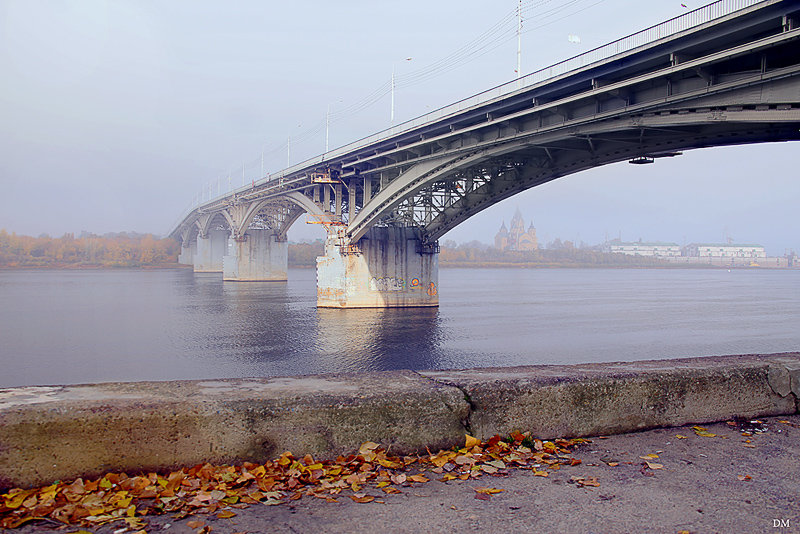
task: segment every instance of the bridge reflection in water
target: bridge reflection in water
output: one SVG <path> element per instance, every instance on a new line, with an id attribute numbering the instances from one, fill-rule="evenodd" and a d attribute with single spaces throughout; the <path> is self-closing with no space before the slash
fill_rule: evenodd
<path id="1" fill-rule="evenodd" d="M 438 239 L 457 225 L 490 206 L 523 191 L 576 172 L 620 161 L 647 163 L 697 148 L 800 139 L 800 0 L 721 0 L 624 38 L 307 161 L 214 198 L 203 198 L 170 233 L 182 242 L 181 262 L 194 265 L 195 271 L 222 272 L 226 281 L 287 280 L 287 229 L 303 214 L 326 227 L 325 255 L 318 259 L 316 305 L 336 308 L 438 306 Z"/>

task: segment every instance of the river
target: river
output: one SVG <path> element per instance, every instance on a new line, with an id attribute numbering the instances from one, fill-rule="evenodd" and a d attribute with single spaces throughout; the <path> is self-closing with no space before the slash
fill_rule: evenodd
<path id="1" fill-rule="evenodd" d="M 678 358 L 711 355 L 800 351 L 800 270 L 643 269 L 440 269 L 439 275 L 440 307 L 436 309 L 336 310 L 315 308 L 315 271 L 291 268 L 288 283 L 223 283 L 219 274 L 195 274 L 188 270 L 0 271 L 0 387 L 32 385 L 266 376 L 401 369 L 435 369 Z"/>

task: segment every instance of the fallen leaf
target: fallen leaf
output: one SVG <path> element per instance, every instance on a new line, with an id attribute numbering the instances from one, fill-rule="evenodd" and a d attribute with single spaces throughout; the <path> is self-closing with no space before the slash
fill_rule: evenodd
<path id="1" fill-rule="evenodd" d="M 738 480 L 743 481 L 752 480 L 752 477 L 748 475 L 741 475 L 737 476 L 737 478 Z"/>
<path id="2" fill-rule="evenodd" d="M 470 449 L 477 445 L 480 445 L 481 441 L 467 434 L 466 436 L 465 434 L 465 448 Z"/>
<path id="3" fill-rule="evenodd" d="M 504 489 L 485 487 L 479 487 L 474 489 L 477 493 L 494 494 L 499 493 L 505 491 Z"/>
<path id="4" fill-rule="evenodd" d="M 355 495 L 351 495 L 350 498 L 354 501 L 358 503 L 368 503 L 374 500 L 375 498 L 374 496 L 361 494 L 357 494 Z"/>
<path id="5" fill-rule="evenodd" d="M 196 520 L 191 520 L 193 521 L 189 521 L 186 523 L 188 527 L 192 529 L 196 529 L 201 527 L 205 525 L 204 521 Z"/>
<path id="6" fill-rule="evenodd" d="M 365 456 L 369 454 L 380 446 L 380 444 L 369 441 L 362 444 L 359 449 L 360 454 Z"/>
<path id="7" fill-rule="evenodd" d="M 425 483 L 429 481 L 430 480 L 423 475 L 419 474 L 416 475 L 414 475 L 407 477 L 409 481 L 420 483 Z"/>
<path id="8" fill-rule="evenodd" d="M 663 467 L 663 465 L 658 463 L 650 462 L 645 462 L 650 469 L 662 469 Z"/>
<path id="9" fill-rule="evenodd" d="M 680 434 L 676 434 L 675 438 L 676 437 L 678 439 L 688 439 L 688 437 Z"/>
<path id="10" fill-rule="evenodd" d="M 653 453 L 638 457 L 645 460 L 655 459 L 657 459 L 660 457 L 656 454 L 651 454 Z"/>
<path id="11" fill-rule="evenodd" d="M 237 515 L 237 514 L 229 510 L 226 510 L 222 511 L 217 514 L 217 518 L 221 519 L 225 519 L 233 517 Z"/>

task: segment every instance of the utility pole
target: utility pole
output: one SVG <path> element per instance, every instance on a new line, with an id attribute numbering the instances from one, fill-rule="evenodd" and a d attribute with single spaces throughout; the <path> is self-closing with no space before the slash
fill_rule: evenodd
<path id="1" fill-rule="evenodd" d="M 391 107 L 390 122 L 393 126 L 394 123 L 395 107 L 395 66 L 396 66 L 394 61 L 392 65 L 391 88 Z M 404 59 L 406 61 L 410 61 L 414 58 L 410 57 Z"/>
<path id="2" fill-rule="evenodd" d="M 391 85 L 391 107 L 390 120 L 390 124 L 393 125 L 394 121 L 395 94 L 395 67 L 394 62 L 392 66 Z"/>
<path id="3" fill-rule="evenodd" d="M 517 12 L 518 17 L 517 36 L 518 40 L 517 59 L 517 79 L 521 78 L 521 40 L 522 18 L 522 0 L 519 0 Z"/>
<path id="4" fill-rule="evenodd" d="M 326 116 L 325 145 L 325 152 L 326 154 L 329 150 L 329 137 L 330 115 L 330 104 L 328 104 Z"/>

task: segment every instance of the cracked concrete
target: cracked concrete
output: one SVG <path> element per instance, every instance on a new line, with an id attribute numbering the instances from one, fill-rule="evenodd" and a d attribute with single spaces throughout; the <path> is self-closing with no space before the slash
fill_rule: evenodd
<path id="1" fill-rule="evenodd" d="M 737 416 L 751 417 L 797 413 L 800 384 L 800 353 L 773 355 L 751 355 L 640 362 L 416 372 L 409 371 L 288 377 L 165 382 L 116 383 L 57 387 L 26 387 L 0 390 L 0 488 L 25 487 L 111 471 L 162 470 L 204 462 L 225 463 L 248 461 L 262 462 L 290 449 L 294 454 L 329 458 L 352 452 L 364 441 L 378 441 L 395 454 L 450 447 L 463 441 L 464 432 L 484 438 L 517 430 L 530 431 L 540 437 L 567 437 L 618 433 L 657 427 L 717 421 Z"/>

